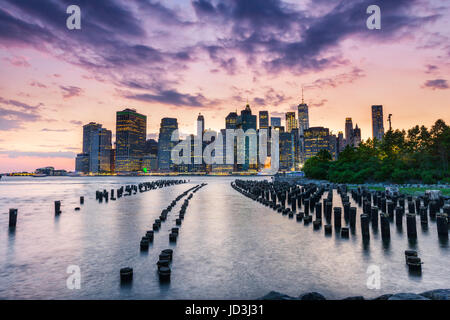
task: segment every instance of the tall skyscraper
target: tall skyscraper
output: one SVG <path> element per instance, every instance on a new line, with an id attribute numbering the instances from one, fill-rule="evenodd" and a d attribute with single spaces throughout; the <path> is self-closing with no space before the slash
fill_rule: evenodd
<path id="1" fill-rule="evenodd" d="M 115 165 L 116 172 L 132 172 L 141 170 L 146 139 L 147 117 L 144 115 L 137 113 L 135 109 L 127 109 L 116 112 L 116 167 Z"/>
<path id="2" fill-rule="evenodd" d="M 111 157 L 112 147 L 111 138 L 112 134 L 110 130 L 103 128 L 101 124 L 91 122 L 83 127 L 83 153 L 77 155 L 76 162 L 76 171 L 86 173 L 111 172 Z"/>
<path id="3" fill-rule="evenodd" d="M 102 125 L 94 122 L 90 122 L 90 123 L 83 126 L 83 153 L 88 154 L 92 153 L 91 152 L 91 148 L 92 144 L 93 133 L 98 131 L 98 129 L 102 128 Z"/>
<path id="4" fill-rule="evenodd" d="M 240 115 L 237 120 L 237 129 L 243 129 L 244 133 L 249 134 L 248 130 L 254 129 L 254 134 L 257 138 L 256 128 L 257 130 L 257 116 L 253 115 L 249 104 L 247 104 L 244 110 L 242 110 Z M 238 165 L 238 168 L 244 171 L 251 169 L 257 169 L 257 164 L 250 164 L 250 155 L 257 153 L 257 145 L 252 145 L 250 140 L 250 136 L 245 136 L 245 143 L 244 150 L 237 150 L 245 152 L 244 157 L 245 161 L 243 165 Z"/>
<path id="5" fill-rule="evenodd" d="M 298 124 L 300 137 L 304 135 L 304 130 L 308 129 L 309 127 L 309 116 L 308 105 L 304 103 L 303 90 L 302 88 L 302 103 L 298 105 Z"/>
<path id="6" fill-rule="evenodd" d="M 329 130 L 328 128 L 320 127 L 312 127 L 305 130 L 304 135 L 305 160 L 305 161 L 318 154 L 317 153 L 321 150 L 326 150 L 332 153 L 333 151 L 330 145 Z"/>
<path id="7" fill-rule="evenodd" d="M 284 171 L 292 171 L 295 166 L 295 159 L 294 136 L 289 132 L 280 132 L 279 135 L 279 170 Z"/>
<path id="8" fill-rule="evenodd" d="M 99 128 L 97 131 L 92 133 L 91 138 L 91 144 L 89 158 L 89 171 L 94 173 L 103 172 L 111 172 L 111 162 L 110 164 L 111 156 L 111 152 L 112 146 L 111 142 L 112 132 L 104 128 Z"/>
<path id="9" fill-rule="evenodd" d="M 259 114 L 259 129 L 268 129 L 269 127 L 269 116 L 268 111 L 260 111 Z"/>
<path id="10" fill-rule="evenodd" d="M 297 122 L 295 112 L 287 112 L 286 115 L 286 131 L 290 133 L 292 130 L 297 128 Z"/>
<path id="11" fill-rule="evenodd" d="M 204 116 L 199 113 L 198 117 L 197 118 L 197 136 L 200 137 L 201 141 L 203 141 L 203 134 L 205 130 L 205 121 Z"/>
<path id="12" fill-rule="evenodd" d="M 352 118 L 348 117 L 345 121 L 345 146 L 353 144 L 351 143 L 352 141 L 353 129 Z"/>
<path id="13" fill-rule="evenodd" d="M 353 131 L 353 145 L 354 147 L 358 147 L 360 145 L 361 141 L 361 130 L 358 126 L 358 124 L 357 123 Z"/>
<path id="14" fill-rule="evenodd" d="M 382 140 L 382 139 L 384 135 L 383 112 L 383 106 L 381 105 L 373 105 L 372 108 L 372 121 L 373 139 Z"/>
<path id="15" fill-rule="evenodd" d="M 161 120 L 159 136 L 158 143 L 158 170 L 161 172 L 170 172 L 173 168 L 173 164 L 171 160 L 171 151 L 174 146 L 179 142 L 177 141 L 171 141 L 173 131 L 178 130 L 178 124 L 176 118 L 163 118 Z"/>
<path id="16" fill-rule="evenodd" d="M 338 154 L 343 151 L 345 147 L 345 143 L 344 136 L 342 131 L 340 131 L 338 132 L 337 143 L 337 154 Z"/>
<path id="17" fill-rule="evenodd" d="M 237 121 L 238 116 L 236 112 L 230 112 L 226 118 L 226 129 L 236 129 Z"/>
<path id="18" fill-rule="evenodd" d="M 281 118 L 279 117 L 271 117 L 270 120 L 271 124 L 270 125 L 275 128 L 276 127 L 281 127 Z"/>

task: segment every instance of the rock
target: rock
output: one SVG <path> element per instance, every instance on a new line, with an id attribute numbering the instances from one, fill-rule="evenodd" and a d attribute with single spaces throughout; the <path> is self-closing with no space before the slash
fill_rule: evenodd
<path id="1" fill-rule="evenodd" d="M 266 295 L 262 297 L 257 299 L 258 300 L 298 300 L 297 298 L 286 295 L 275 291 L 271 291 Z"/>
<path id="2" fill-rule="evenodd" d="M 374 300 L 387 300 L 392 296 L 394 295 L 392 294 L 386 294 L 382 295 L 373 299 Z"/>
<path id="3" fill-rule="evenodd" d="M 326 300 L 326 299 L 322 294 L 315 292 L 310 292 L 299 296 L 299 299 L 302 300 Z"/>
<path id="4" fill-rule="evenodd" d="M 412 293 L 399 293 L 391 296 L 388 300 L 431 300 L 421 295 L 416 294 Z"/>
<path id="5" fill-rule="evenodd" d="M 420 294 L 420 295 L 426 298 L 433 300 L 450 300 L 450 289 L 437 289 L 435 290 L 428 291 L 421 293 Z"/>
<path id="6" fill-rule="evenodd" d="M 351 296 L 353 297 L 349 297 L 342 299 L 345 300 L 364 300 L 366 299 L 362 296 Z"/>

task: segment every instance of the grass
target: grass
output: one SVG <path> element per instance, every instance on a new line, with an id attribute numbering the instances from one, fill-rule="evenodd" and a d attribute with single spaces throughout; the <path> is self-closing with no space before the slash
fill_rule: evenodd
<path id="1" fill-rule="evenodd" d="M 399 188 L 399 192 L 405 194 L 409 194 L 413 195 L 416 192 L 420 192 L 424 193 L 425 191 L 431 189 L 428 187 L 424 188 Z M 450 196 L 450 189 L 439 189 L 439 188 L 436 190 L 440 190 L 444 196 Z M 383 191 L 386 189 L 383 187 L 378 187 L 372 186 L 374 187 L 368 187 L 368 189 L 376 191 Z"/>

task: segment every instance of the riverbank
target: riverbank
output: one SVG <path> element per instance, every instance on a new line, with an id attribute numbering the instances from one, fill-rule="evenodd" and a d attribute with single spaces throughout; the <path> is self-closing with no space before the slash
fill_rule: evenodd
<path id="1" fill-rule="evenodd" d="M 362 296 L 352 296 L 341 299 L 331 299 L 334 300 L 450 300 L 450 289 L 437 289 L 415 294 L 417 293 L 407 293 L 385 294 L 379 296 L 375 298 L 367 299 Z M 317 292 L 310 292 L 299 295 L 301 296 L 295 297 L 290 296 L 275 291 L 271 291 L 266 295 L 256 300 L 328 300 L 325 296 Z"/>

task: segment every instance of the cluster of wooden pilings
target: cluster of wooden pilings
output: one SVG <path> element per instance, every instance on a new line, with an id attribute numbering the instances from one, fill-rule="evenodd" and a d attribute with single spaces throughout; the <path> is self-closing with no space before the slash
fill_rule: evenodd
<path id="1" fill-rule="evenodd" d="M 171 228 L 169 235 L 169 242 L 172 243 L 176 242 L 179 232 L 180 227 L 184 218 L 189 201 L 198 190 L 207 184 L 203 183 L 190 188 L 179 195 L 164 209 L 162 211 L 158 219 L 155 219 L 152 226 L 152 230 L 148 230 L 140 241 L 140 251 L 148 251 L 151 243 L 153 243 L 155 232 L 157 232 L 161 229 L 162 223 L 166 222 L 171 211 L 182 198 L 188 195 L 187 199 L 185 199 L 175 220 L 176 227 Z M 160 281 L 163 282 L 170 281 L 171 273 L 171 268 L 170 268 L 173 258 L 173 249 L 163 249 L 159 255 L 159 259 L 156 264 L 158 268 L 158 273 Z M 125 283 L 132 280 L 133 268 L 127 267 L 120 269 L 121 281 Z M 123 277 L 122 275 L 124 271 L 127 276 Z M 131 271 L 131 277 L 128 275 Z"/>
<path id="2" fill-rule="evenodd" d="M 349 238 L 350 231 L 355 234 L 357 219 L 357 205 L 361 208 L 362 212 L 359 217 L 361 237 L 364 242 L 368 242 L 370 238 L 370 226 L 375 231 L 381 228 L 381 238 L 385 243 L 389 243 L 391 236 L 390 227 L 393 222 L 400 228 L 406 219 L 407 236 L 410 241 L 417 241 L 417 221 L 419 220 L 423 227 L 428 227 L 429 220 L 436 220 L 438 237 L 448 239 L 450 205 L 443 196 L 432 198 L 428 195 L 416 197 L 401 195 L 390 195 L 380 191 L 372 191 L 362 188 L 353 189 L 349 191 L 347 185 L 320 185 L 312 184 L 298 185 L 287 182 L 270 182 L 266 180 L 259 181 L 245 180 L 236 180 L 230 184 L 236 190 L 245 196 L 270 208 L 277 212 L 299 221 L 303 221 L 305 225 L 313 224 L 314 230 L 319 230 L 324 224 L 324 233 L 328 236 L 332 234 L 334 229 L 343 239 Z M 333 192 L 335 188 L 339 196 L 341 205 L 333 207 Z M 352 205 L 350 197 L 354 200 Z"/>
<path id="3" fill-rule="evenodd" d="M 130 185 L 122 186 L 116 190 L 117 189 L 111 189 L 109 193 L 105 188 L 103 191 L 96 191 L 95 197 L 100 203 L 104 201 L 108 203 L 108 200 L 116 200 L 116 199 L 137 194 L 138 192 L 141 193 L 160 188 L 186 183 L 186 180 L 157 180 L 159 181 L 146 182 L 140 183 L 136 185 Z M 116 198 L 115 194 L 117 194 L 117 198 Z"/>

